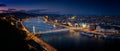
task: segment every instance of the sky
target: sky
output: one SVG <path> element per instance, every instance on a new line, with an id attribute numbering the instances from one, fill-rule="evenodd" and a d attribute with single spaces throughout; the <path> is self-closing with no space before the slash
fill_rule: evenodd
<path id="1" fill-rule="evenodd" d="M 52 12 L 56 13 L 63 14 L 68 14 L 83 15 L 120 15 L 120 1 L 118 0 L 0 0 L 0 9 L 14 8 L 16 9 L 31 10 L 38 9 L 42 9 L 42 12 L 49 12 L 54 13 Z M 45 9 L 47 10 L 44 10 Z"/>

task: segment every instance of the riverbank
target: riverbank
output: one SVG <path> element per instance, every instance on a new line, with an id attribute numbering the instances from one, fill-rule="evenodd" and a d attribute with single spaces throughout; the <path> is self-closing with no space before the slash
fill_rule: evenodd
<path id="1" fill-rule="evenodd" d="M 25 26 L 21 23 L 23 22 L 20 22 L 14 19 L 8 18 L 2 17 L 4 18 L 0 18 L 0 25 L 1 23 L 0 28 L 0 32 L 1 36 L 0 39 L 3 39 L 1 40 L 2 44 L 1 42 L 1 47 L 2 47 L 4 51 L 7 51 L 9 48 L 9 51 L 45 51 L 43 50 L 48 51 L 58 51 L 50 45 L 45 42 L 41 39 L 35 36 L 34 34 L 30 33 L 31 32 L 27 29 L 25 28 L 27 27 L 23 27 Z"/>

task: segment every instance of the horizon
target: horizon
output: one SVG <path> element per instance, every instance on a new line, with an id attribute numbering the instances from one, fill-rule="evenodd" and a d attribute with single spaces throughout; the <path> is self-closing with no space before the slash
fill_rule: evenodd
<path id="1" fill-rule="evenodd" d="M 120 14 L 120 9 L 119 11 L 120 7 L 120 3 L 119 3 L 120 1 L 114 0 L 110 1 L 104 0 L 16 0 L 18 1 L 14 0 L 0 0 L 0 10 L 3 9 L 11 9 L 24 10 L 28 10 L 29 12 L 40 13 L 45 13 L 60 14 L 66 14 L 81 15 L 102 15 L 100 16 L 104 15 L 117 16 L 119 16 Z"/>

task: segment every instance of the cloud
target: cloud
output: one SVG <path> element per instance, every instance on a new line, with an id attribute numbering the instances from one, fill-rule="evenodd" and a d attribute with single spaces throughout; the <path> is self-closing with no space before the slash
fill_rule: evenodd
<path id="1" fill-rule="evenodd" d="M 9 8 L 8 10 L 12 10 L 10 11 L 17 10 L 13 8 Z"/>
<path id="2" fill-rule="evenodd" d="M 60 12 L 58 11 L 45 11 L 47 12 L 43 12 L 41 13 L 48 14 L 60 14 Z"/>
<path id="3" fill-rule="evenodd" d="M 43 12 L 49 10 L 47 9 L 31 9 L 33 10 L 29 10 L 26 12 L 33 13 L 38 13 Z"/>
<path id="4" fill-rule="evenodd" d="M 33 9 L 28 11 L 32 12 L 36 12 L 47 11 L 49 9 Z"/>
<path id="5" fill-rule="evenodd" d="M 4 4 L 0 4 L 0 7 L 6 7 L 8 5 Z"/>

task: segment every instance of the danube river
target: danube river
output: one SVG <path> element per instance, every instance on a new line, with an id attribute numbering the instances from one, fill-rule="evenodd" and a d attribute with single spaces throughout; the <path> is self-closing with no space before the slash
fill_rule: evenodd
<path id="1" fill-rule="evenodd" d="M 42 38 L 44 42 L 45 41 L 46 42 L 55 48 L 59 51 L 101 51 L 112 50 L 114 51 L 120 48 L 120 39 L 105 39 L 93 37 L 87 36 L 82 35 L 81 32 L 78 31 L 74 32 L 66 31 L 63 31 L 59 32 L 54 32 L 41 34 L 37 35 L 37 36 Z M 54 26 L 43 21 L 42 17 L 40 18 L 31 18 L 27 20 L 24 21 L 24 25 L 32 32 L 33 28 L 32 30 L 33 26 L 35 27 L 35 32 L 39 32 L 53 30 L 61 29 L 63 28 L 59 26 L 55 26 L 54 28 Z"/>

